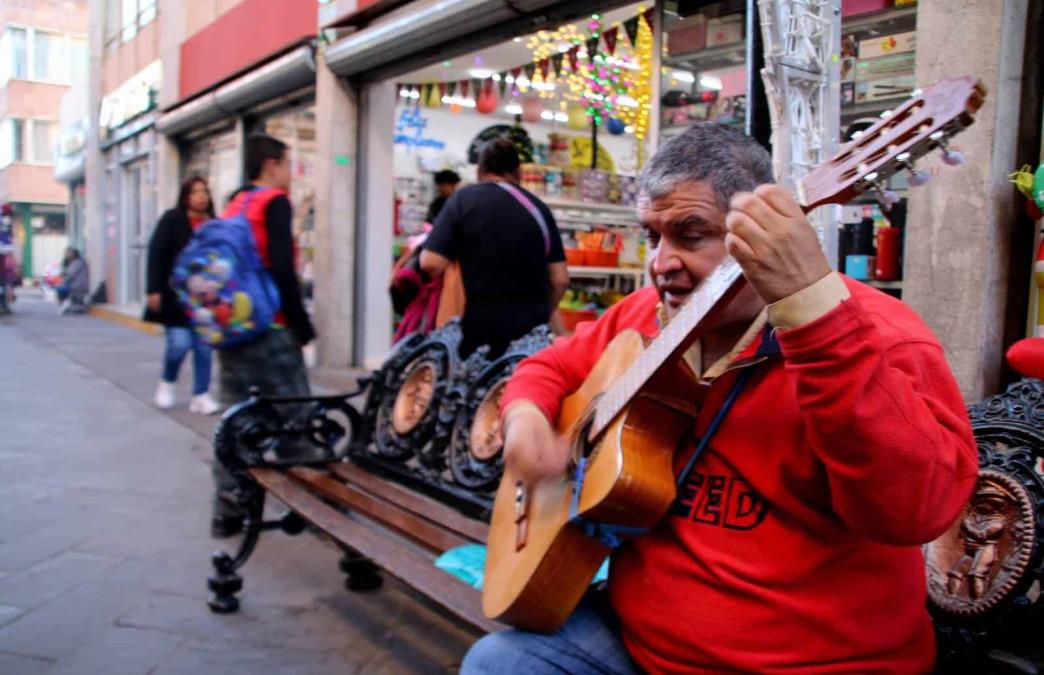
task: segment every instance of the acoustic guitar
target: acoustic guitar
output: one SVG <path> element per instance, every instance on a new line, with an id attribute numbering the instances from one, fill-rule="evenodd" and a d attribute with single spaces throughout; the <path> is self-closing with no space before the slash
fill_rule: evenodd
<path id="1" fill-rule="evenodd" d="M 566 474 L 527 488 L 507 465 L 495 501 L 488 541 L 483 597 L 484 612 L 488 617 L 528 630 L 547 632 L 557 629 L 573 611 L 611 549 L 603 540 L 585 533 L 584 523 L 604 523 L 637 530 L 651 527 L 664 516 L 675 497 L 674 453 L 692 433 L 695 412 L 684 405 L 687 377 L 680 357 L 713 318 L 742 288 L 743 272 L 736 261 L 727 258 L 696 290 L 662 331 L 647 344 L 635 330 L 622 331 L 608 346 L 579 390 L 564 400 L 557 426 L 558 441 L 571 448 L 571 465 Z M 947 147 L 947 140 L 971 124 L 986 92 L 973 77 L 943 80 L 904 102 L 800 181 L 795 191 L 805 213 L 826 203 L 846 203 L 867 190 L 882 191 L 882 201 L 891 201 L 881 182 L 901 170 L 910 171 L 918 184 L 926 175 L 914 171 L 913 161 L 940 147 L 948 164 L 962 163 L 960 153 Z"/>

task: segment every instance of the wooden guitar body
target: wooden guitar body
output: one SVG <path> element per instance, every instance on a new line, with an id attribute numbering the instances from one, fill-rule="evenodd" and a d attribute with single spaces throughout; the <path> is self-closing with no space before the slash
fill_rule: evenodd
<path id="1" fill-rule="evenodd" d="M 587 466 L 576 513 L 586 520 L 632 527 L 651 527 L 664 515 L 676 496 L 672 462 L 677 448 L 692 432 L 693 416 L 671 404 L 669 392 L 661 396 L 648 391 L 637 397 L 606 429 L 594 443 L 587 442 L 586 435 L 595 403 L 638 357 L 645 345 L 637 331 L 624 331 L 611 342 L 580 389 L 563 402 L 558 428 L 560 442 L 570 443 L 575 461 L 586 454 Z M 524 518 L 519 522 L 516 499 L 518 479 L 509 465 L 505 470 L 495 502 L 488 544 L 483 600 L 485 615 L 524 629 L 545 632 L 556 630 L 572 613 L 610 549 L 600 541 L 584 534 L 578 525 L 569 521 L 574 486 L 573 473 L 542 482 L 530 489 Z M 691 381 L 691 377 L 670 378 L 670 382 Z"/>

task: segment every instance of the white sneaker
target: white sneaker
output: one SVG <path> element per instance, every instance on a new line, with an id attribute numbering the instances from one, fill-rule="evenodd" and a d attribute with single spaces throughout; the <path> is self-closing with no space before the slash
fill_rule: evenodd
<path id="1" fill-rule="evenodd" d="M 154 400 L 156 406 L 162 409 L 169 409 L 174 407 L 176 403 L 176 384 L 161 380 L 157 387 Z"/>
<path id="2" fill-rule="evenodd" d="M 198 413 L 204 415 L 212 415 L 219 411 L 220 407 L 211 397 L 209 393 L 205 393 L 194 396 L 191 400 L 189 406 L 189 412 Z"/>
<path id="3" fill-rule="evenodd" d="M 64 314 L 68 312 L 71 306 L 71 300 L 67 298 L 61 302 L 58 312 L 60 314 Z"/>

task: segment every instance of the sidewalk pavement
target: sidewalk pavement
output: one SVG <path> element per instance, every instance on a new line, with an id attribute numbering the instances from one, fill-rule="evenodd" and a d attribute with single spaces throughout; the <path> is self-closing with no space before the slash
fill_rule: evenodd
<path id="1" fill-rule="evenodd" d="M 243 571 L 242 608 L 237 615 L 213 616 L 205 605 L 210 553 L 218 549 L 234 550 L 235 543 L 209 540 L 209 438 L 216 419 L 188 414 L 183 405 L 167 414 L 150 405 L 163 351 L 161 338 L 90 316 L 57 316 L 54 305 L 24 298 L 15 303 L 15 314 L 0 321 L 0 497 L 0 674 L 144 675 L 270 673 L 354 673 L 453 672 L 475 635 L 446 619 L 390 578 L 379 592 L 347 593 L 337 566 L 339 552 L 308 533 L 294 538 L 278 533 L 266 534 Z M 189 365 L 186 361 L 178 391 L 182 401 L 188 400 Z"/>

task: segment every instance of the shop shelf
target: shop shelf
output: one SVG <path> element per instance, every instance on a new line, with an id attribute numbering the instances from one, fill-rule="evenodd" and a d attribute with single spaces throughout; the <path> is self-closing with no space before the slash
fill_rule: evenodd
<path id="1" fill-rule="evenodd" d="M 664 58 L 663 63 L 668 66 L 685 67 L 698 71 L 706 71 L 744 64 L 746 56 L 746 46 L 745 42 L 734 43 L 707 48 L 691 52 L 674 55 Z"/>
<path id="2" fill-rule="evenodd" d="M 598 203 L 590 203 L 577 200 L 571 200 L 558 197 L 541 197 L 542 201 L 550 208 L 555 209 L 570 209 L 581 210 L 591 212 L 598 212 L 629 215 L 633 217 L 635 213 L 635 207 L 632 205 L 621 205 Z"/>
<path id="3" fill-rule="evenodd" d="M 848 34 L 865 30 L 871 27 L 876 27 L 883 22 L 896 22 L 896 30 L 913 30 L 916 23 L 917 5 L 884 9 L 880 11 L 855 16 L 848 18 L 842 18 L 842 34 Z"/>
<path id="4" fill-rule="evenodd" d="M 845 106 L 841 108 L 841 115 L 842 119 L 851 119 L 866 116 L 866 117 L 877 116 L 882 112 L 896 107 L 908 99 L 910 95 L 901 95 L 901 96 L 858 103 L 851 106 Z"/>
<path id="5" fill-rule="evenodd" d="M 645 273 L 644 269 L 640 268 L 606 267 L 572 266 L 568 266 L 568 270 L 571 276 L 580 277 L 630 276 L 635 278 L 640 282 Z"/>

